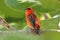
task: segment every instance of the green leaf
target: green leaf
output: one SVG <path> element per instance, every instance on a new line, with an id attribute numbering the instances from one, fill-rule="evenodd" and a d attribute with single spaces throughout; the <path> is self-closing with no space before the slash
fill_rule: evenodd
<path id="1" fill-rule="evenodd" d="M 58 0 L 39 0 L 44 8 L 44 9 L 48 9 L 48 13 L 49 11 L 52 16 L 53 16 L 57 14 L 59 14 L 60 16 L 60 1 Z"/>
<path id="2" fill-rule="evenodd" d="M 44 29 L 44 28 L 49 29 L 58 29 L 58 25 L 60 18 L 59 16 L 58 18 L 47 20 L 41 21 L 41 28 Z"/>

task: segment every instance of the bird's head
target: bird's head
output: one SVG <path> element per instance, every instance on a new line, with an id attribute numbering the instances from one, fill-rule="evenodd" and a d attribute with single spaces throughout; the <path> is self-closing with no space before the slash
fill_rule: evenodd
<path id="1" fill-rule="evenodd" d="M 33 12 L 32 8 L 27 8 L 26 11 L 26 13 L 33 13 Z"/>

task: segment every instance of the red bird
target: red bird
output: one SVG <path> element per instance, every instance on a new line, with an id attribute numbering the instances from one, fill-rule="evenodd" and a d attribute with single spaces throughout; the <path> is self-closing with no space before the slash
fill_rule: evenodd
<path id="1" fill-rule="evenodd" d="M 39 34 L 40 32 L 40 24 L 36 15 L 35 15 L 33 10 L 31 9 L 33 8 L 27 8 L 26 11 L 26 21 L 29 27 L 34 33 Z"/>

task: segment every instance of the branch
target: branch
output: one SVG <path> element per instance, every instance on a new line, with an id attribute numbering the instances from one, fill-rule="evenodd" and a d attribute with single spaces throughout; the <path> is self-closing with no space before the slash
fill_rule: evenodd
<path id="1" fill-rule="evenodd" d="M 11 31 L 15 30 L 4 20 L 1 16 L 0 18 L 0 25 L 2 25 L 7 29 Z"/>

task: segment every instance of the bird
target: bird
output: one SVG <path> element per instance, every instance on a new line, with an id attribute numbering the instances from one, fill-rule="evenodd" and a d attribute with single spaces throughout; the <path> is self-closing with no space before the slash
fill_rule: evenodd
<path id="1" fill-rule="evenodd" d="M 36 15 L 35 14 L 35 13 L 32 8 L 28 7 L 30 8 L 26 8 L 26 22 L 28 26 L 32 31 L 32 32 L 36 34 L 40 34 L 40 23 Z"/>

